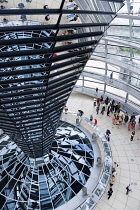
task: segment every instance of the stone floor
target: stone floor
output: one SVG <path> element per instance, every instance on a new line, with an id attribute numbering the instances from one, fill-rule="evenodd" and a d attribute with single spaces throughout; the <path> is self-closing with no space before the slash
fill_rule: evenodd
<path id="1" fill-rule="evenodd" d="M 98 121 L 98 125 L 104 133 L 108 127 L 111 132 L 111 138 L 110 143 L 112 150 L 113 156 L 113 160 L 117 162 L 119 165 L 117 169 L 117 174 L 115 182 L 113 186 L 113 193 L 112 197 L 108 200 L 107 197 L 107 193 L 103 196 L 101 200 L 95 209 L 96 210 L 140 210 L 140 128 L 137 122 L 136 127 L 136 134 L 132 143 L 130 140 L 131 131 L 128 131 L 126 125 L 122 125 L 119 129 L 112 125 L 112 120 L 111 116 L 107 118 L 106 111 L 103 116 L 99 114 L 98 116 L 96 113 L 96 109 L 93 105 L 93 98 L 88 96 L 77 93 L 72 93 L 67 103 L 69 111 L 77 112 L 78 108 L 84 111 L 84 116 L 89 117 L 92 113 L 95 120 L 96 117 Z M 133 183 L 133 191 L 126 195 L 126 187 L 129 183 Z M 137 121 L 138 123 L 138 118 Z"/>

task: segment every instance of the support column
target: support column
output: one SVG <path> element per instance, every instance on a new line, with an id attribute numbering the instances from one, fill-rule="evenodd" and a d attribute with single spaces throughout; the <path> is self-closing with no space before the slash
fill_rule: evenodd
<path id="1" fill-rule="evenodd" d="M 82 86 L 83 88 L 84 86 L 84 77 L 83 75 Z"/>
<path id="2" fill-rule="evenodd" d="M 129 94 L 128 93 L 126 94 L 125 103 L 127 103 Z"/>
<path id="3" fill-rule="evenodd" d="M 107 72 L 108 69 L 107 62 L 105 62 L 105 76 L 104 83 L 105 81 L 104 86 L 104 95 L 106 91 L 106 86 Z M 105 56 L 107 59 L 108 47 L 107 46 L 108 42 L 109 41 L 105 40 Z M 107 31 L 106 30 L 105 35 L 107 35 Z"/>

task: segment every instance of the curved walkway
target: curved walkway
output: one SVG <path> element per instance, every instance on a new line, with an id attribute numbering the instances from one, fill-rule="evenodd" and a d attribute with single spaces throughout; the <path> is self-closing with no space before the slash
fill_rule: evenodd
<path id="1" fill-rule="evenodd" d="M 113 100 L 113 98 L 116 102 L 120 102 L 121 104 L 121 110 L 126 111 L 130 114 L 128 115 L 132 115 L 133 113 L 133 112 L 137 115 L 139 115 L 139 107 L 135 105 L 137 104 L 133 102 L 132 104 L 132 101 L 130 106 L 129 104 L 124 102 L 125 99 L 122 97 L 118 97 L 118 96 L 111 93 L 112 92 L 107 92 L 103 93 L 105 92 L 99 90 L 97 95 L 97 93 L 96 93 L 95 89 L 89 87 L 79 86 L 75 86 L 74 88 L 74 92 L 78 92 L 78 93 L 82 94 L 82 93 L 88 96 L 94 97 L 93 96 L 97 97 L 101 97 L 101 95 L 105 98 L 106 96 L 107 98 L 107 96 Z M 133 106 L 134 104 L 134 108 Z"/>
<path id="2" fill-rule="evenodd" d="M 140 75 L 139 68 L 140 67 L 136 65 L 132 65 L 132 63 L 130 62 L 126 62 L 128 63 L 123 62 L 120 60 L 115 58 L 109 57 L 104 57 L 101 55 L 97 53 L 94 53 L 90 58 L 90 60 L 97 60 L 108 63 L 109 64 L 111 64 L 127 70 L 128 71 L 134 73 L 138 75 Z"/>
<path id="3" fill-rule="evenodd" d="M 140 210 L 140 132 L 138 122 L 136 126 L 136 134 L 134 139 L 131 143 L 130 139 L 131 131 L 128 131 L 126 126 L 124 125 L 118 129 L 113 125 L 112 127 L 112 122 L 111 117 L 106 117 L 106 111 L 103 116 L 99 115 L 96 115 L 96 110 L 93 106 L 93 98 L 77 93 L 72 93 L 67 103 L 68 109 L 75 112 L 79 109 L 84 110 L 84 116 L 89 117 L 92 113 L 94 118 L 97 117 L 99 127 L 105 132 L 107 128 L 111 130 L 111 137 L 110 144 L 112 149 L 113 159 L 120 165 L 117 169 L 117 173 L 116 180 L 113 187 L 113 194 L 109 201 L 107 198 L 107 194 L 104 195 L 95 210 Z M 130 192 L 129 195 L 126 195 L 126 187 L 129 183 L 133 183 L 133 192 Z"/>
<path id="4" fill-rule="evenodd" d="M 88 69 L 89 71 L 93 68 L 92 67 L 88 67 L 88 65 L 83 72 L 83 76 L 84 76 L 96 79 L 106 83 L 107 85 L 118 88 L 119 86 L 119 89 L 123 90 L 128 93 L 132 95 L 139 100 L 140 96 L 140 92 L 139 88 L 137 88 L 128 83 L 124 82 L 126 81 L 120 80 L 113 78 L 113 80 L 114 81 L 110 82 L 110 77 L 105 75 L 98 74 L 94 74 L 94 72 L 89 72 L 88 73 Z"/>
<path id="5" fill-rule="evenodd" d="M 101 39 L 108 41 L 109 42 L 117 43 L 125 46 L 126 48 L 126 46 L 131 47 L 135 49 L 139 49 L 138 50 L 140 49 L 140 45 L 139 42 L 134 41 L 130 40 L 132 41 L 123 38 L 122 40 L 121 38 L 114 36 L 116 37 L 112 36 L 114 37 L 110 36 L 106 36 Z"/>

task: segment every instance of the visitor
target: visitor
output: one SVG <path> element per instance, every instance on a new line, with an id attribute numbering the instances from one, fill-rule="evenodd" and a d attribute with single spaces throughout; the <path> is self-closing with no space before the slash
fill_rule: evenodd
<path id="1" fill-rule="evenodd" d="M 98 98 L 96 99 L 98 106 L 100 103 L 100 98 Z"/>
<path id="2" fill-rule="evenodd" d="M 112 181 L 110 179 L 110 187 L 112 187 L 114 185 Z"/>
<path id="3" fill-rule="evenodd" d="M 132 2 L 130 4 L 129 14 L 132 14 L 133 16 L 133 1 L 135 0 L 132 0 Z"/>
<path id="4" fill-rule="evenodd" d="M 0 9 L 4 9 L 6 8 L 2 5 L 1 4 Z"/>
<path id="5" fill-rule="evenodd" d="M 94 126 L 97 126 L 97 122 L 98 123 L 96 118 L 95 120 L 94 118 Z"/>
<path id="6" fill-rule="evenodd" d="M 103 115 L 105 110 L 105 106 L 104 104 L 101 110 L 101 114 Z"/>
<path id="7" fill-rule="evenodd" d="M 97 102 L 98 107 L 100 103 L 100 98 L 97 98 L 96 100 Z"/>
<path id="8" fill-rule="evenodd" d="M 96 105 L 96 99 L 94 99 L 93 104 L 95 108 Z"/>
<path id="9" fill-rule="evenodd" d="M 112 114 L 114 112 L 115 108 L 115 104 L 113 104 L 112 106 L 111 104 Z"/>
<path id="10" fill-rule="evenodd" d="M 96 88 L 96 93 L 98 93 L 98 88 Z"/>
<path id="11" fill-rule="evenodd" d="M 115 104 L 115 100 L 113 98 L 111 105 L 114 105 Z"/>
<path id="12" fill-rule="evenodd" d="M 75 14 L 69 14 L 68 16 L 67 14 L 67 19 L 74 17 L 75 17 Z"/>
<path id="13" fill-rule="evenodd" d="M 21 15 L 21 17 L 20 17 L 22 21 L 27 20 L 26 15 Z"/>
<path id="14" fill-rule="evenodd" d="M 115 108 L 115 113 L 117 113 L 118 107 L 117 103 L 115 106 L 114 104 Z"/>
<path id="15" fill-rule="evenodd" d="M 8 1 L 6 0 L 0 0 L 0 3 L 4 3 L 4 2 L 8 3 Z"/>
<path id="16" fill-rule="evenodd" d="M 33 1 L 31 0 L 26 0 L 27 3 L 31 3 Z"/>
<path id="17" fill-rule="evenodd" d="M 132 121 L 131 124 L 132 130 L 135 131 L 136 121 Z"/>
<path id="18" fill-rule="evenodd" d="M 8 19 L 4 18 L 3 17 L 3 22 L 6 23 L 8 23 Z"/>
<path id="19" fill-rule="evenodd" d="M 124 117 L 123 113 L 120 117 L 122 121 L 123 124 Z"/>
<path id="20" fill-rule="evenodd" d="M 111 187 L 110 190 L 108 192 L 108 200 L 109 200 L 113 193 L 113 191 Z"/>
<path id="21" fill-rule="evenodd" d="M 83 116 L 84 112 L 82 110 L 78 110 L 78 112 L 79 116 Z"/>
<path id="22" fill-rule="evenodd" d="M 68 108 L 66 105 L 64 108 L 65 114 L 67 114 Z"/>
<path id="23" fill-rule="evenodd" d="M 131 190 L 132 193 L 132 184 L 134 183 L 129 184 L 126 188 L 126 195 L 128 195 Z"/>
<path id="24" fill-rule="evenodd" d="M 121 106 L 120 101 L 117 105 L 117 112 L 120 113 L 120 110 Z"/>
<path id="25" fill-rule="evenodd" d="M 128 123 L 128 131 L 132 130 L 131 129 L 131 119 Z"/>
<path id="26" fill-rule="evenodd" d="M 111 182 L 115 182 L 115 175 L 112 175 L 111 180 Z"/>
<path id="27" fill-rule="evenodd" d="M 120 124 L 119 120 L 116 120 L 116 126 L 119 130 Z"/>
<path id="28" fill-rule="evenodd" d="M 48 5 L 44 5 L 43 8 L 44 9 L 48 9 Z"/>
<path id="29" fill-rule="evenodd" d="M 19 3 L 18 6 L 20 8 L 24 8 L 24 4 L 23 3 Z"/>
<path id="30" fill-rule="evenodd" d="M 125 124 L 128 122 L 129 118 L 128 114 L 129 113 L 125 112 L 124 121 Z"/>
<path id="31" fill-rule="evenodd" d="M 114 162 L 113 168 L 115 168 L 116 169 L 119 165 L 118 166 L 117 162 Z"/>
<path id="32" fill-rule="evenodd" d="M 112 175 L 115 171 L 116 173 L 116 169 L 112 167 Z"/>
<path id="33" fill-rule="evenodd" d="M 119 124 L 122 125 L 122 119 L 120 115 L 119 118 Z"/>
<path id="34" fill-rule="evenodd" d="M 77 21 L 79 16 L 76 14 L 73 19 L 72 19 L 68 22 L 73 21 Z"/>
<path id="35" fill-rule="evenodd" d="M 110 77 L 110 82 L 113 82 L 113 72 L 111 72 Z"/>
<path id="36" fill-rule="evenodd" d="M 99 111 L 99 104 L 96 109 L 96 112 L 98 115 Z"/>
<path id="37" fill-rule="evenodd" d="M 71 5 L 67 5 L 67 9 L 74 8 L 74 5 L 76 4 L 69 4 Z"/>
<path id="38" fill-rule="evenodd" d="M 110 98 L 106 97 L 105 101 L 104 101 L 107 107 L 109 100 L 109 99 Z"/>
<path id="39" fill-rule="evenodd" d="M 134 111 L 133 114 L 132 114 L 130 119 L 132 123 L 133 122 L 134 122 L 136 118 L 135 115 Z"/>
<path id="40" fill-rule="evenodd" d="M 109 116 L 110 112 L 110 106 L 108 106 L 107 111 L 107 116 Z"/>
<path id="41" fill-rule="evenodd" d="M 110 140 L 110 135 L 111 133 L 109 129 L 107 129 L 106 132 L 106 138 L 109 142 Z"/>
<path id="42" fill-rule="evenodd" d="M 45 16 L 45 20 L 48 21 L 50 20 L 49 14 Z"/>
<path id="43" fill-rule="evenodd" d="M 132 133 L 130 139 L 132 142 L 133 140 L 135 135 L 135 131 L 132 131 Z"/>
<path id="44" fill-rule="evenodd" d="M 100 100 L 101 104 L 103 101 L 103 96 L 101 95 Z"/>
<path id="45" fill-rule="evenodd" d="M 78 5 L 76 4 L 74 4 L 74 10 L 78 10 Z"/>
<path id="46" fill-rule="evenodd" d="M 93 115 L 90 115 L 90 121 L 93 121 Z"/>
<path id="47" fill-rule="evenodd" d="M 115 125 L 116 114 L 115 116 L 115 113 L 112 117 L 112 124 Z"/>

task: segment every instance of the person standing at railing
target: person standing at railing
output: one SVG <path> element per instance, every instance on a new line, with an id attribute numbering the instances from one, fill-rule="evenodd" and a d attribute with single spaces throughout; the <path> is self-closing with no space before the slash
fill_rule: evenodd
<path id="1" fill-rule="evenodd" d="M 113 72 L 111 72 L 110 77 L 110 82 L 113 82 Z"/>
<path id="2" fill-rule="evenodd" d="M 130 7 L 129 14 L 133 14 L 133 1 L 135 0 L 132 0 L 131 4 L 130 2 Z"/>
<path id="3" fill-rule="evenodd" d="M 98 93 L 98 88 L 96 88 L 96 92 Z"/>

